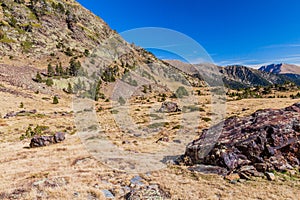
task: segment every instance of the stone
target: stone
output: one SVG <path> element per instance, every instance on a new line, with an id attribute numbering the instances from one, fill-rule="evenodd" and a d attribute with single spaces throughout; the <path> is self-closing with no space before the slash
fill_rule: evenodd
<path id="1" fill-rule="evenodd" d="M 274 174 L 269 172 L 266 172 L 265 174 L 268 180 L 272 181 L 276 180 L 276 178 Z"/>
<path id="2" fill-rule="evenodd" d="M 264 172 L 269 172 L 273 170 L 282 171 L 286 171 L 295 168 L 299 168 L 300 142 L 300 134 L 299 130 L 300 118 L 300 102 L 283 109 L 270 109 L 258 110 L 249 116 L 241 117 L 231 117 L 220 123 L 210 128 L 203 131 L 199 138 L 193 141 L 187 145 L 184 157 L 189 158 L 187 164 L 196 166 L 200 164 L 217 166 L 225 169 L 231 172 L 235 172 L 247 179 L 251 176 L 263 176 Z"/>
<path id="3" fill-rule="evenodd" d="M 163 102 L 160 109 L 157 111 L 165 113 L 177 112 L 180 112 L 181 110 L 177 104 L 178 103 L 170 102 Z"/>
<path id="4" fill-rule="evenodd" d="M 28 110 L 30 111 L 22 110 L 17 112 L 13 112 L 13 111 L 6 114 L 3 118 L 7 119 L 13 117 L 21 116 L 25 116 L 33 114 L 36 114 L 37 112 L 37 110 L 35 109 L 33 110 Z"/>
<path id="5" fill-rule="evenodd" d="M 226 180 L 232 181 L 236 180 L 236 181 L 240 179 L 240 175 L 237 173 L 232 173 L 224 177 Z"/>
<path id="6" fill-rule="evenodd" d="M 145 186 L 141 188 L 137 189 L 131 189 L 131 191 L 125 195 L 125 199 L 128 200 L 135 200 L 152 199 L 170 199 L 170 197 L 171 197 L 169 193 L 164 191 L 157 185 L 148 185 L 150 186 Z"/>
<path id="7" fill-rule="evenodd" d="M 110 199 L 114 199 L 115 197 L 110 190 L 108 190 L 104 189 L 103 191 L 102 189 L 102 192 L 105 197 L 105 198 Z"/>
<path id="8" fill-rule="evenodd" d="M 56 143 L 59 143 L 65 140 L 65 133 L 61 132 L 58 132 L 54 134 L 54 139 Z"/>
<path id="9" fill-rule="evenodd" d="M 58 132 L 51 136 L 35 136 L 35 137 L 31 139 L 30 146 L 31 148 L 47 146 L 53 144 L 59 143 L 65 140 L 65 133 Z"/>

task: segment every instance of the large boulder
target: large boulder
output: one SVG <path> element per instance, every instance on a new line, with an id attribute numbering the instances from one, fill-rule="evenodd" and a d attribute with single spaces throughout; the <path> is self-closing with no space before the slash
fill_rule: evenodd
<path id="1" fill-rule="evenodd" d="M 173 112 L 177 112 L 181 111 L 181 110 L 177 104 L 178 103 L 170 102 L 163 102 L 161 108 L 160 107 L 159 112 L 168 113 Z"/>
<path id="2" fill-rule="evenodd" d="M 259 110 L 251 115 L 242 118 L 232 117 L 218 125 L 223 125 L 221 133 L 217 132 L 219 129 L 213 128 L 203 131 L 200 137 L 187 145 L 185 156 L 191 165 L 202 164 L 222 167 L 230 172 L 249 172 L 248 175 L 252 175 L 258 172 L 265 172 L 274 170 L 283 171 L 294 168 L 300 167 L 300 102 L 289 107 L 282 109 L 271 109 Z M 207 139 L 219 134 L 221 135 L 213 140 Z M 204 153 L 209 148 L 208 152 Z"/>
<path id="3" fill-rule="evenodd" d="M 38 147 L 48 146 L 49 145 L 59 143 L 65 140 L 65 133 L 59 132 L 51 136 L 35 136 L 35 137 L 31 139 L 30 146 L 31 148 Z"/>

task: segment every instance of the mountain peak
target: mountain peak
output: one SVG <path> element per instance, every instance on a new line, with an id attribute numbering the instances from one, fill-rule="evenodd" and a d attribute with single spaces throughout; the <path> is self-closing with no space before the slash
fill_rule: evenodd
<path id="1" fill-rule="evenodd" d="M 262 71 L 277 74 L 300 74 L 300 66 L 299 66 L 292 64 L 281 63 L 277 64 L 272 64 L 260 67 L 259 70 Z"/>

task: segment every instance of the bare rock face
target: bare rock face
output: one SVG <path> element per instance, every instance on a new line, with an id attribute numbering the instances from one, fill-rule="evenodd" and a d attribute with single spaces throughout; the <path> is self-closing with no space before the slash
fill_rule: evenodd
<path id="1" fill-rule="evenodd" d="M 65 133 L 58 132 L 51 136 L 37 136 L 31 139 L 30 146 L 31 148 L 38 147 L 48 146 L 49 145 L 59 143 L 65 140 Z"/>
<path id="2" fill-rule="evenodd" d="M 207 144 L 205 137 L 212 137 L 208 134 L 216 134 L 213 128 L 203 131 L 201 137 L 187 145 L 185 156 L 189 159 L 191 165 L 200 164 L 218 166 L 223 168 L 230 172 L 237 172 L 243 176 L 258 175 L 272 170 L 283 171 L 300 167 L 300 102 L 284 109 L 271 109 L 259 110 L 249 116 L 241 118 L 233 117 L 226 120 L 220 136 L 216 141 L 211 141 L 212 144 Z M 209 145 L 214 146 L 208 154 L 202 157 L 204 149 Z"/>
<path id="3" fill-rule="evenodd" d="M 172 112 L 177 112 L 181 111 L 181 110 L 177 104 L 178 103 L 170 102 L 163 102 L 161 108 L 160 107 L 159 112 L 169 113 Z"/>

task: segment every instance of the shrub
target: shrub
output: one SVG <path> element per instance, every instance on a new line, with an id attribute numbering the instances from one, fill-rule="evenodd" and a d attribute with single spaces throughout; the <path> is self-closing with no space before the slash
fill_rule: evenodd
<path id="1" fill-rule="evenodd" d="M 24 106 L 23 102 L 21 102 L 19 107 L 22 108 L 24 108 Z"/>
<path id="2" fill-rule="evenodd" d="M 123 97 L 119 97 L 118 101 L 120 105 L 125 105 L 126 102 Z"/>
<path id="3" fill-rule="evenodd" d="M 73 88 L 71 84 L 72 83 L 68 83 L 67 93 L 72 94 L 73 94 Z"/>
<path id="4" fill-rule="evenodd" d="M 27 138 L 30 138 L 36 135 L 42 135 L 45 130 L 49 129 L 49 127 L 47 126 L 43 126 L 37 125 L 33 130 L 32 127 L 29 125 L 24 135 L 23 133 L 20 137 L 20 140 L 23 140 Z"/>
<path id="5" fill-rule="evenodd" d="M 77 76 L 81 68 L 81 64 L 80 61 L 76 61 L 76 59 L 72 58 L 69 64 L 70 64 L 69 69 L 69 75 L 72 76 Z"/>
<path id="6" fill-rule="evenodd" d="M 50 87 L 54 84 L 52 79 L 50 78 L 49 77 L 46 81 L 46 85 L 49 87 Z"/>
<path id="7" fill-rule="evenodd" d="M 70 57 L 73 56 L 73 53 L 70 47 L 68 47 L 64 53 L 68 56 Z"/>
<path id="8" fill-rule="evenodd" d="M 207 117 L 202 117 L 202 120 L 206 122 L 212 121 L 211 120 L 211 119 Z"/>
<path id="9" fill-rule="evenodd" d="M 42 78 L 39 72 L 38 71 L 34 80 L 35 81 L 39 83 L 43 82 Z"/>
<path id="10" fill-rule="evenodd" d="M 187 90 L 182 86 L 180 86 L 176 91 L 175 93 L 177 98 L 183 98 L 185 96 L 189 96 L 189 94 Z"/>
<path id="11" fill-rule="evenodd" d="M 50 63 L 49 63 L 47 68 L 47 72 L 48 76 L 53 76 L 54 74 L 54 70 Z"/>
<path id="12" fill-rule="evenodd" d="M 55 96 L 53 98 L 53 104 L 58 104 L 59 103 L 58 98 L 59 97 Z"/>
<path id="13" fill-rule="evenodd" d="M 87 58 L 90 54 L 89 50 L 87 49 L 85 49 L 84 54 Z"/>

